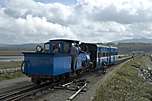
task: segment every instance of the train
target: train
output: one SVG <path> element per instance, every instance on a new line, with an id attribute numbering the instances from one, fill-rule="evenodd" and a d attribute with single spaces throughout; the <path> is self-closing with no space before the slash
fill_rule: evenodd
<path id="1" fill-rule="evenodd" d="M 61 79 L 61 77 L 69 77 L 72 75 L 76 75 L 81 72 L 87 70 L 94 70 L 103 69 L 107 66 L 116 64 L 117 60 L 118 50 L 118 48 L 116 47 L 101 45 L 95 43 L 91 43 L 81 42 L 77 40 L 61 39 L 52 39 L 42 45 L 38 45 L 35 51 L 23 52 L 24 58 L 24 60 L 21 67 L 22 72 L 26 75 L 31 78 L 31 81 L 37 84 L 47 81 L 54 81 L 57 79 Z"/>

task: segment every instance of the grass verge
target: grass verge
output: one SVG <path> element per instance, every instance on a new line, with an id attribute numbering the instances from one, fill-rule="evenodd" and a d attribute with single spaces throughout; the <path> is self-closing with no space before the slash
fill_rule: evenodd
<path id="1" fill-rule="evenodd" d="M 2 69 L 9 68 L 14 68 L 21 67 L 21 61 L 7 61 L 9 62 L 5 61 L 7 62 L 3 61 L 5 62 L 0 62 L 0 68 L 4 68 Z"/>
<path id="2" fill-rule="evenodd" d="M 14 79 L 15 78 L 22 77 L 26 76 L 21 72 L 17 72 L 13 73 L 5 74 L 0 74 L 0 81 L 5 80 Z"/>
<path id="3" fill-rule="evenodd" d="M 152 101 L 152 84 L 145 82 L 145 80 L 140 76 L 139 75 L 138 69 L 132 66 L 132 64 L 138 64 L 142 65 L 143 68 L 146 68 L 146 66 L 151 64 L 148 57 L 137 57 L 139 58 L 135 58 L 135 59 L 128 62 L 119 68 L 115 69 L 117 70 L 112 71 L 110 75 L 105 79 L 101 80 L 101 82 L 97 90 L 96 95 L 94 99 L 94 101 Z"/>
<path id="4" fill-rule="evenodd" d="M 22 72 L 18 71 L 19 72 L 10 73 L 0 74 L 0 81 L 5 80 L 12 79 L 25 76 Z M 0 62 L 0 69 L 13 68 L 21 67 L 21 61 L 11 61 L 7 62 Z"/>

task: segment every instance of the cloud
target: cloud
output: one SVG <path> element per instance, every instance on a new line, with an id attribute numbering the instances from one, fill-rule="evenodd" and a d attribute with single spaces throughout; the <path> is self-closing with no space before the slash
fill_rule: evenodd
<path id="1" fill-rule="evenodd" d="M 35 17 L 31 15 L 27 15 L 26 17 L 21 17 L 15 18 L 9 15 L 5 14 L 5 9 L 2 9 L 0 13 L 1 16 L 0 17 L 1 22 L 0 23 L 0 34 L 3 38 L 0 40 L 1 42 L 8 41 L 9 41 L 9 43 L 26 42 L 43 42 L 50 39 L 51 38 L 71 38 L 76 39 L 77 37 L 71 30 L 68 26 L 63 26 L 60 24 L 56 23 L 52 23 L 48 21 L 47 21 L 46 17 Z"/>
<path id="2" fill-rule="evenodd" d="M 52 38 L 65 38 L 76 39 L 84 41 L 93 42 L 104 42 L 121 39 L 143 37 L 152 38 L 152 0 L 114 0 L 116 1 L 110 0 L 77 0 L 77 3 L 72 5 L 66 5 L 59 3 L 47 3 L 37 2 L 33 0 L 8 0 L 5 6 L 0 7 L 0 34 L 1 38 L 0 43 L 14 43 L 37 42 L 43 42 L 48 40 Z"/>
<path id="3" fill-rule="evenodd" d="M 114 21 L 119 23 L 126 24 L 140 22 L 147 22 L 152 21 L 152 8 L 151 10 L 152 5 L 152 1 L 148 0 L 115 0 L 116 1 L 110 0 L 106 0 L 108 1 L 102 0 L 80 0 L 79 6 L 80 4 L 83 9 L 84 13 L 84 14 L 88 14 L 87 16 L 91 19 L 95 20 L 96 21 Z"/>

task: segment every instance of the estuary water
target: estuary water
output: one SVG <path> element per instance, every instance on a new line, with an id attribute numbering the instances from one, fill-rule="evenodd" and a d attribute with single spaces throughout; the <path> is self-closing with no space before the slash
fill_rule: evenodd
<path id="1" fill-rule="evenodd" d="M 7 61 L 5 62 L 9 61 L 7 62 L 12 61 L 22 61 L 23 60 L 23 56 L 0 56 L 0 62 L 4 62 Z"/>

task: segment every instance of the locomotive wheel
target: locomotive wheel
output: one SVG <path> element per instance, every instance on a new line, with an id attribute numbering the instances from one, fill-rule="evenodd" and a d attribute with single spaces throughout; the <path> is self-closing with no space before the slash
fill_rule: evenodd
<path id="1" fill-rule="evenodd" d="M 40 80 L 37 78 L 32 77 L 31 80 L 33 83 L 38 85 L 41 84 L 41 80 Z"/>
<path id="2" fill-rule="evenodd" d="M 77 77 L 80 77 L 82 70 L 81 69 L 76 71 Z"/>

